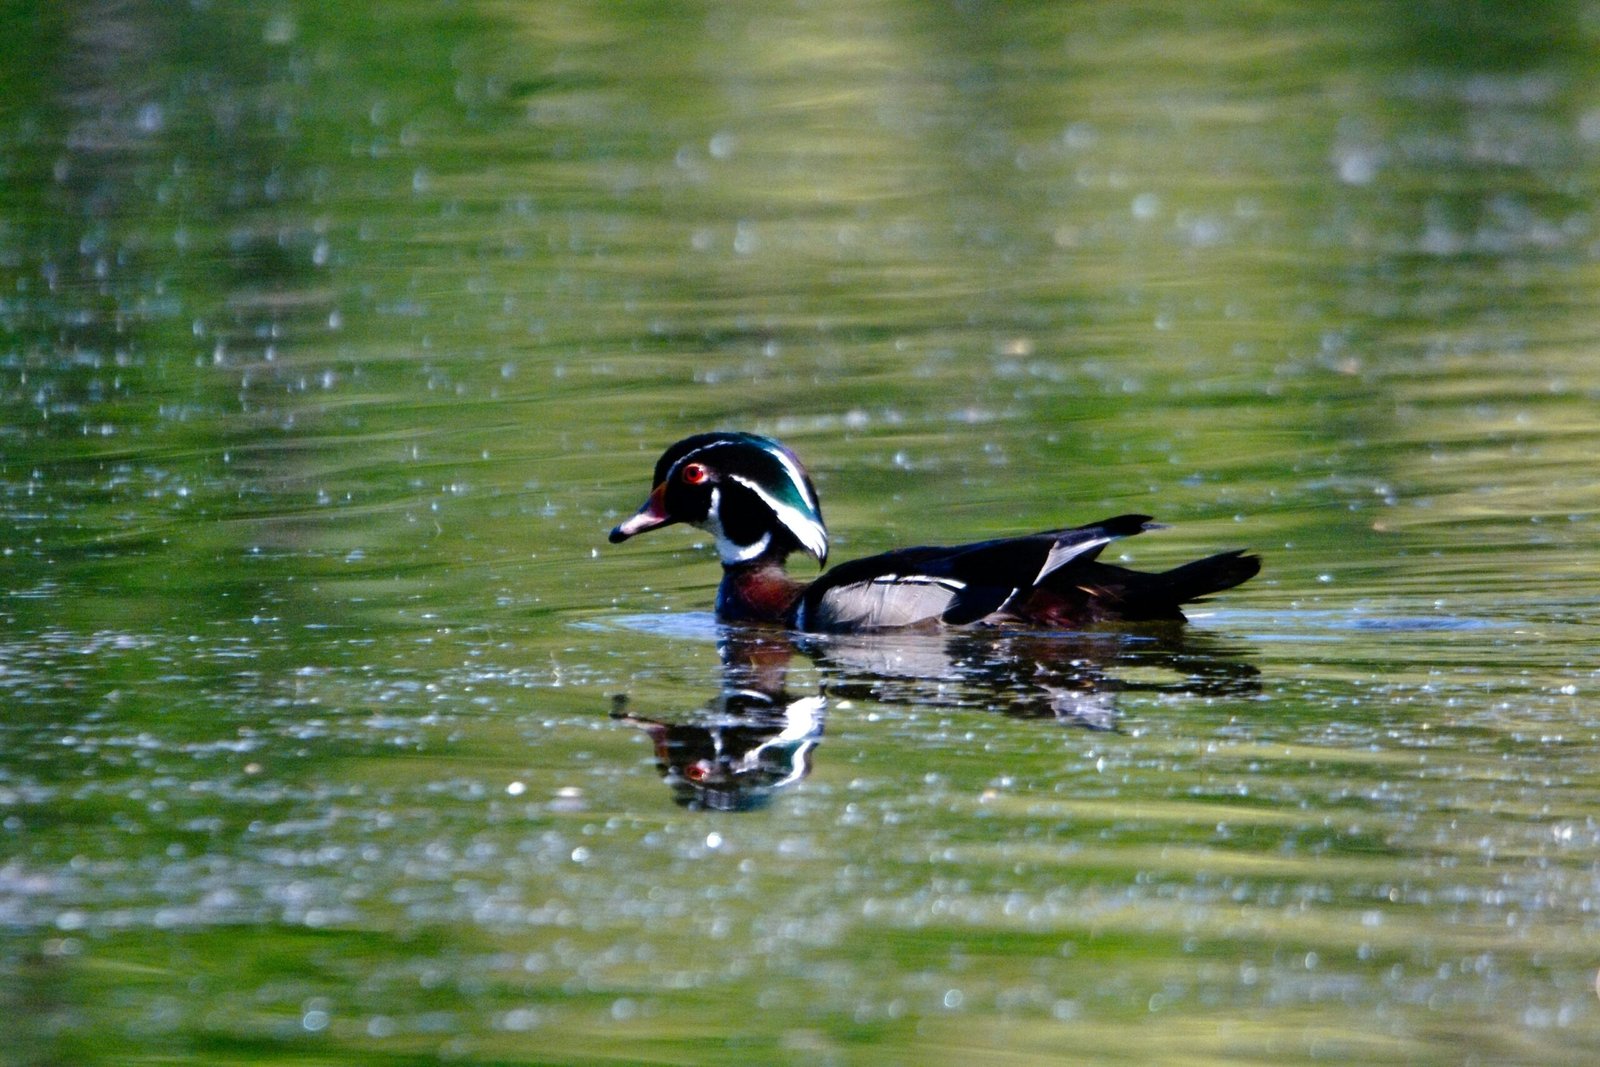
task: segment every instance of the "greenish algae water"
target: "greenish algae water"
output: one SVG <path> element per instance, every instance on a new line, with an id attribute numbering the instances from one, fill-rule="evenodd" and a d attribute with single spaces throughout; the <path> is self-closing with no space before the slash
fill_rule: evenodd
<path id="1" fill-rule="evenodd" d="M 678 5 L 399 2 L 378 5 L 20 4 L 0 45 L 0 559 L 0 996 L 12 1025 L 0 1062 L 23 1064 L 1590 1063 L 1600 1054 L 1600 734 L 1595 696 L 1600 105 L 1595 4 Z M 834 558 L 1151 510 L 1172 527 L 1124 545 L 1132 563 L 1154 568 L 1228 546 L 1260 551 L 1264 575 L 1199 611 L 1187 632 L 801 643 L 720 630 L 707 614 L 718 568 L 702 536 L 677 529 L 613 548 L 603 533 L 642 499 L 657 451 L 683 434 L 722 425 L 782 436 L 811 466 L 835 537 Z M 743 793 L 686 786 L 672 759 L 704 745 L 743 756 Z"/>

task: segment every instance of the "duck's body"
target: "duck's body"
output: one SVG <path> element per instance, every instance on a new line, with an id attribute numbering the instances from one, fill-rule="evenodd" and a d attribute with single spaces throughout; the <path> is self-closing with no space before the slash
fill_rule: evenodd
<path id="1" fill-rule="evenodd" d="M 1259 559 L 1234 550 L 1159 573 L 1138 572 L 1098 561 L 1097 556 L 1110 541 L 1155 527 L 1147 515 L 1126 515 L 1083 526 L 956 546 L 906 548 L 841 564 L 810 583 L 791 578 L 784 567 L 789 555 L 800 550 L 825 563 L 828 540 L 815 490 L 800 461 L 777 441 L 749 434 L 720 432 L 696 435 L 672 445 L 657 462 L 651 495 L 640 511 L 611 531 L 612 542 L 680 521 L 712 532 L 725 570 L 716 601 L 717 618 L 727 621 L 777 624 L 815 633 L 994 624 L 1063 628 L 1118 621 L 1184 620 L 1180 605 L 1239 584 L 1259 571 Z"/>

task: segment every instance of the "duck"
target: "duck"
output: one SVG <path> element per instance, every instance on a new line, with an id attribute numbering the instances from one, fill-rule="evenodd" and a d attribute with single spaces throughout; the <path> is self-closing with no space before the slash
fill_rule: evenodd
<path id="1" fill-rule="evenodd" d="M 908 547 L 842 563 L 809 582 L 789 575 L 786 560 L 800 552 L 826 568 L 829 537 L 815 485 L 796 454 L 775 439 L 745 432 L 717 431 L 691 435 L 669 446 L 656 462 L 646 503 L 609 532 L 611 544 L 682 522 L 712 535 L 724 572 L 715 598 L 715 615 L 721 622 L 777 625 L 794 632 L 826 634 L 994 626 L 1071 631 L 1104 623 L 1184 622 L 1182 606 L 1239 585 L 1258 573 L 1262 561 L 1242 550 L 1227 551 L 1159 572 L 1141 572 L 1098 560 L 1111 542 L 1162 527 L 1148 515 L 1126 514 L 1083 525 L 957 545 Z"/>

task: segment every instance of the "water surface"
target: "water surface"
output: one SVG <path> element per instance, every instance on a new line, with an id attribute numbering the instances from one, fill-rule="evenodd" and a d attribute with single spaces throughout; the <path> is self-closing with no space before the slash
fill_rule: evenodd
<path id="1" fill-rule="evenodd" d="M 16 1063 L 774 1063 L 1590 1063 L 1600 1051 L 1600 743 L 1594 650 L 1600 114 L 1595 5 L 1103 5 L 703 4 L 657 8 L 391 2 L 383 5 L 27 5 L 0 49 L 0 501 L 6 578 L 0 603 L 0 982 Z M 704 537 L 680 529 L 609 547 L 604 532 L 643 498 L 656 454 L 677 437 L 720 426 L 781 436 L 815 476 L 841 560 L 911 542 L 958 541 L 1148 510 L 1171 526 L 1118 547 L 1148 569 L 1236 546 L 1262 553 L 1264 574 L 1198 611 L 1188 630 L 811 642 L 720 629 L 707 614 L 718 570 Z"/>

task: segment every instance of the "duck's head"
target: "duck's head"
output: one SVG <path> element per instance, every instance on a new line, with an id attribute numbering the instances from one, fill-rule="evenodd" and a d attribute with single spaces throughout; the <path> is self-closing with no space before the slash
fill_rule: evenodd
<path id="1" fill-rule="evenodd" d="M 610 541 L 615 544 L 641 533 L 682 521 L 713 534 L 720 557 L 725 564 L 748 562 L 770 552 L 804 551 L 824 563 L 829 543 L 815 490 L 802 464 L 786 447 L 769 438 L 738 432 L 714 432 L 690 436 L 670 446 L 656 463 L 651 494 L 636 514 L 611 530 Z"/>

